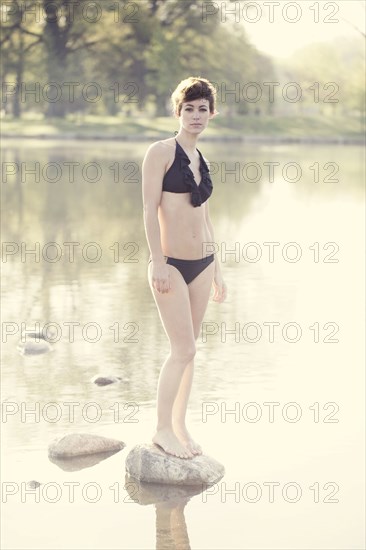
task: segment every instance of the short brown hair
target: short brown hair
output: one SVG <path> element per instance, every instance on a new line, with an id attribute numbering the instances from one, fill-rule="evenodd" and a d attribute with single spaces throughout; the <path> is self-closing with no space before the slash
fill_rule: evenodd
<path id="1" fill-rule="evenodd" d="M 211 113 L 215 113 L 216 93 L 216 89 L 207 79 L 199 77 L 189 77 L 189 78 L 182 80 L 178 85 L 172 94 L 171 97 L 172 108 L 173 114 L 178 114 L 180 116 L 183 103 L 201 98 L 209 100 L 209 109 Z"/>

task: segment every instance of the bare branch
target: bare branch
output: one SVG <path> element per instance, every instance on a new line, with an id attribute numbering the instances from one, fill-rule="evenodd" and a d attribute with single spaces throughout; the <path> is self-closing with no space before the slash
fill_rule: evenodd
<path id="1" fill-rule="evenodd" d="M 28 45 L 24 50 L 24 52 L 26 52 L 32 48 L 36 45 L 42 42 L 42 37 L 40 38 L 34 42 Z"/>
<path id="2" fill-rule="evenodd" d="M 363 37 L 366 37 L 366 34 L 360 29 L 358 27 L 348 20 L 342 17 L 340 19 L 344 21 L 344 22 L 348 24 L 354 29 L 360 33 Z"/>
<path id="3" fill-rule="evenodd" d="M 88 42 L 75 47 L 71 49 L 72 48 L 68 48 L 66 55 L 67 55 L 81 49 L 85 48 L 89 48 L 89 47 L 99 43 L 101 41 L 91 41 L 93 42 Z"/>
<path id="4" fill-rule="evenodd" d="M 26 29 L 22 27 L 20 28 L 21 32 L 22 32 L 28 35 L 34 36 L 38 38 L 41 38 L 42 40 L 42 35 L 40 34 L 29 31 Z"/>

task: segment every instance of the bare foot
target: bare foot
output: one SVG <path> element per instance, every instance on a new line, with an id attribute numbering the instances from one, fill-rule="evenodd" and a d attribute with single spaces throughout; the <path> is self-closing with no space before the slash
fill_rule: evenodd
<path id="1" fill-rule="evenodd" d="M 182 444 L 174 433 L 171 429 L 163 429 L 156 432 L 152 439 L 153 443 L 159 446 L 167 453 L 180 458 L 192 458 L 193 454 L 187 447 Z"/>
<path id="2" fill-rule="evenodd" d="M 173 425 L 174 432 L 183 445 L 194 455 L 202 455 L 202 449 L 200 445 L 192 439 L 190 435 L 185 426 L 177 425 Z"/>

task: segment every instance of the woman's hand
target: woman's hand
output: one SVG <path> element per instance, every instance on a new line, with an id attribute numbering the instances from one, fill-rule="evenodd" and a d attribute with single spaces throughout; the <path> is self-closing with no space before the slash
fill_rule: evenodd
<path id="1" fill-rule="evenodd" d="M 212 299 L 212 300 L 220 303 L 224 301 L 226 299 L 227 295 L 227 288 L 225 282 L 224 282 L 222 277 L 221 272 L 215 272 L 214 278 L 213 281 L 214 293 Z"/>
<path id="2" fill-rule="evenodd" d="M 152 279 L 152 285 L 158 292 L 163 293 L 168 293 L 171 288 L 169 269 L 167 266 L 165 261 L 156 261 L 152 260 L 152 271 L 151 275 Z"/>

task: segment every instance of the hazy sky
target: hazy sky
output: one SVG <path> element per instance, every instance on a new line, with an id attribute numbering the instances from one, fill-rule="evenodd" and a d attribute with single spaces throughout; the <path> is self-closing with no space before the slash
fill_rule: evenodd
<path id="1" fill-rule="evenodd" d="M 252 43 L 262 52 L 273 57 L 286 57 L 302 46 L 314 42 L 331 40 L 337 36 L 343 35 L 352 37 L 361 36 L 351 25 L 342 20 L 345 19 L 365 32 L 366 5 L 365 0 L 338 0 L 333 2 L 328 0 L 297 0 L 293 2 L 286 0 L 273 0 L 271 4 L 279 3 L 280 5 L 273 7 L 274 13 L 274 22 L 270 22 L 270 9 L 266 0 L 258 0 L 251 2 L 240 2 L 241 6 L 252 3 L 257 6 L 250 10 L 247 17 L 241 13 L 241 18 L 244 22 L 245 28 Z M 296 18 L 295 8 L 289 5 L 295 2 L 301 9 L 299 21 L 291 23 L 286 21 L 286 10 L 284 11 L 285 17 L 281 13 L 287 4 L 287 13 L 288 19 Z M 310 7 L 317 5 L 319 9 L 319 22 L 313 22 L 316 16 L 314 10 Z M 260 12 L 260 17 L 257 22 L 251 23 L 245 19 L 255 19 Z M 326 18 L 333 20 L 338 20 L 338 22 L 325 22 Z"/>

